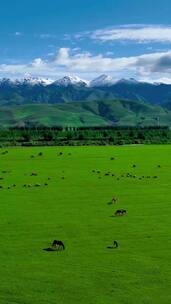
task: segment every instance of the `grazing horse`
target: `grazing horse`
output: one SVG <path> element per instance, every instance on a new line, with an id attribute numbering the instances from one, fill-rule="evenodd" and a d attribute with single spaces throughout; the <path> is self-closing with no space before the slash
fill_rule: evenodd
<path id="1" fill-rule="evenodd" d="M 52 246 L 60 249 L 61 247 L 64 251 L 65 247 L 62 241 L 56 240 L 54 240 L 52 244 Z"/>
<path id="2" fill-rule="evenodd" d="M 118 243 L 115 239 L 113 242 L 113 244 L 114 248 L 118 248 Z"/>
<path id="3" fill-rule="evenodd" d="M 119 200 L 115 197 L 112 198 L 112 203 L 114 204 Z"/>

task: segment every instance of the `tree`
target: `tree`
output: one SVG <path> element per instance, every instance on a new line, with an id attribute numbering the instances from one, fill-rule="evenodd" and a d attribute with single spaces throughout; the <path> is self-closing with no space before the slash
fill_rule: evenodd
<path id="1" fill-rule="evenodd" d="M 54 135 L 52 131 L 46 131 L 48 132 L 44 132 L 43 137 L 45 141 L 52 141 L 54 139 Z"/>

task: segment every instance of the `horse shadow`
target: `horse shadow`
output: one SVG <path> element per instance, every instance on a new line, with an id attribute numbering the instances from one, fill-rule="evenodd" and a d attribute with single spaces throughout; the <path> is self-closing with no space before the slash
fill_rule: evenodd
<path id="1" fill-rule="evenodd" d="M 49 252 L 56 251 L 56 252 L 60 251 L 64 251 L 64 249 L 59 246 L 57 247 L 50 247 L 42 249 L 43 250 Z"/>
<path id="2" fill-rule="evenodd" d="M 51 251 L 55 252 L 53 251 L 59 251 L 59 250 L 52 248 L 48 247 L 50 248 L 45 248 L 42 250 L 49 252 L 53 252 Z"/>

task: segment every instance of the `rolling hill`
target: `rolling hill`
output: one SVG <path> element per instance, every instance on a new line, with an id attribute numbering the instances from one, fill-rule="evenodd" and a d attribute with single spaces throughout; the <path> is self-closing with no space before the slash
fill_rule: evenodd
<path id="1" fill-rule="evenodd" d="M 71 126 L 75 127 L 86 126 L 135 126 L 139 125 L 144 126 L 155 126 L 159 123 L 162 125 L 171 125 L 171 112 L 159 106 L 147 104 L 141 101 L 113 100 L 109 101 L 75 102 L 70 103 L 53 105 L 51 104 L 35 104 L 19 105 L 1 106 L 0 113 L 0 128 L 6 127 L 38 126 L 45 126 L 49 127 L 56 126 Z"/>

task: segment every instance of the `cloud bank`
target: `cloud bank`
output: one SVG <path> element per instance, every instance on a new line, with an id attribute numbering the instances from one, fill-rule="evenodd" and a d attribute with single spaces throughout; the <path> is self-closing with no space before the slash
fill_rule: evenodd
<path id="1" fill-rule="evenodd" d="M 68 74 L 76 74 L 81 77 L 88 78 L 92 78 L 102 73 L 108 73 L 117 79 L 123 77 L 133 77 L 140 80 L 155 81 L 163 80 L 165 82 L 171 82 L 170 72 L 171 74 L 171 50 L 166 52 L 159 52 L 141 55 L 140 56 L 120 57 L 115 58 L 108 55 L 105 56 L 101 54 L 97 55 L 94 55 L 90 53 L 68 48 L 60 48 L 52 59 L 48 60 L 44 60 L 41 58 L 35 58 L 31 63 L 17 64 L 0 64 L 0 76 L 13 77 L 11 78 L 23 77 L 28 74 L 38 77 L 38 76 L 54 78 Z"/>

